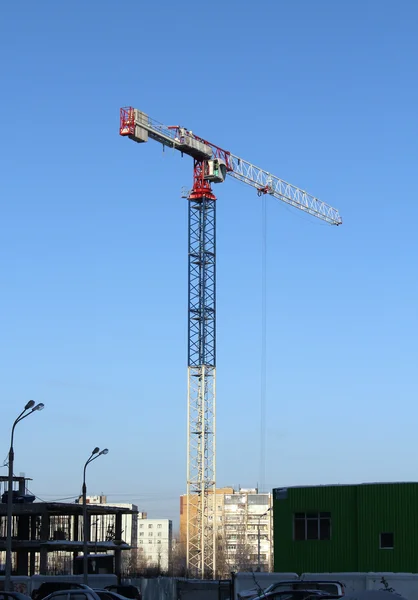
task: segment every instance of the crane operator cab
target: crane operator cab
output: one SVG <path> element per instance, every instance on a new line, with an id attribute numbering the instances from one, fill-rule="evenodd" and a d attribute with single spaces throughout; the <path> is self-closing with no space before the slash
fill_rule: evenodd
<path id="1" fill-rule="evenodd" d="M 205 174 L 204 179 L 211 182 L 216 183 L 220 183 L 224 182 L 227 172 L 226 162 L 219 158 L 215 159 L 206 161 L 205 166 Z"/>

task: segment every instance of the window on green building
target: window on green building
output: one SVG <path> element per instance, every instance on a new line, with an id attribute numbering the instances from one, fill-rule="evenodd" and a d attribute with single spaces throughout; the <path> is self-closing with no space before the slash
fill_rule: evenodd
<path id="1" fill-rule="evenodd" d="M 313 512 L 311 513 L 295 513 L 294 518 L 294 541 L 319 540 L 331 540 L 331 513 L 327 512 Z"/>
<path id="2" fill-rule="evenodd" d="M 381 533 L 380 536 L 380 549 L 393 549 L 394 547 L 394 534 L 392 533 Z"/>

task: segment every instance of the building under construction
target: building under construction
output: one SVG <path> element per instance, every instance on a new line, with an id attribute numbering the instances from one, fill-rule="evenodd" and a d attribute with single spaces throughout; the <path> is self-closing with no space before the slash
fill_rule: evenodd
<path id="1" fill-rule="evenodd" d="M 81 563 L 76 559 L 83 550 L 83 505 L 78 503 L 40 502 L 26 491 L 27 477 L 14 477 L 13 499 L 12 538 L 12 574 L 25 576 L 55 574 L 74 574 L 74 565 Z M 102 535 L 93 541 L 88 540 L 89 553 L 113 556 L 113 560 L 107 560 L 107 572 L 119 574 L 121 570 L 121 552 L 131 547 L 123 538 L 122 527 L 122 515 L 135 513 L 128 508 L 87 504 L 88 531 L 92 531 L 94 519 L 100 518 Z M 0 505 L 0 564 L 5 565 L 7 526 L 7 493 L 4 489 L 8 477 L 0 477 L 0 485 L 2 501 Z"/>

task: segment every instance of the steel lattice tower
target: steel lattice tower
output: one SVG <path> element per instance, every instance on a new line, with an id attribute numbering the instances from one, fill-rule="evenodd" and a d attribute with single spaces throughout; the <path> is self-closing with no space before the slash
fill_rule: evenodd
<path id="1" fill-rule="evenodd" d="M 206 578 L 214 576 L 216 569 L 214 516 L 215 512 L 216 468 L 215 426 L 216 410 L 216 199 L 211 190 L 210 184 L 203 179 L 203 163 L 195 160 L 194 171 L 194 187 L 188 198 L 189 206 L 189 253 L 188 257 L 189 277 L 188 316 L 188 424 L 187 447 L 188 456 L 187 467 L 187 565 L 190 576 Z"/>

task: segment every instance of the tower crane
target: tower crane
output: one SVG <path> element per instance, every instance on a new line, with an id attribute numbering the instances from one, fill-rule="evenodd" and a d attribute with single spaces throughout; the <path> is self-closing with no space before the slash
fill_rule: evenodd
<path id="1" fill-rule="evenodd" d="M 255 188 L 259 196 L 268 194 L 302 211 L 333 225 L 340 225 L 342 221 L 338 211 L 305 191 L 211 143 L 182 126 L 166 126 L 156 121 L 143 112 L 131 106 L 120 109 L 120 135 L 125 136 L 138 143 L 144 143 L 151 139 L 191 157 L 193 161 L 193 187 L 187 195 L 189 208 L 188 281 L 188 421 L 187 444 L 187 568 L 189 576 L 205 578 L 216 577 L 216 526 L 215 521 L 216 479 L 216 300 L 216 198 L 212 190 L 212 184 L 223 183 L 228 176 L 241 181 Z"/>

